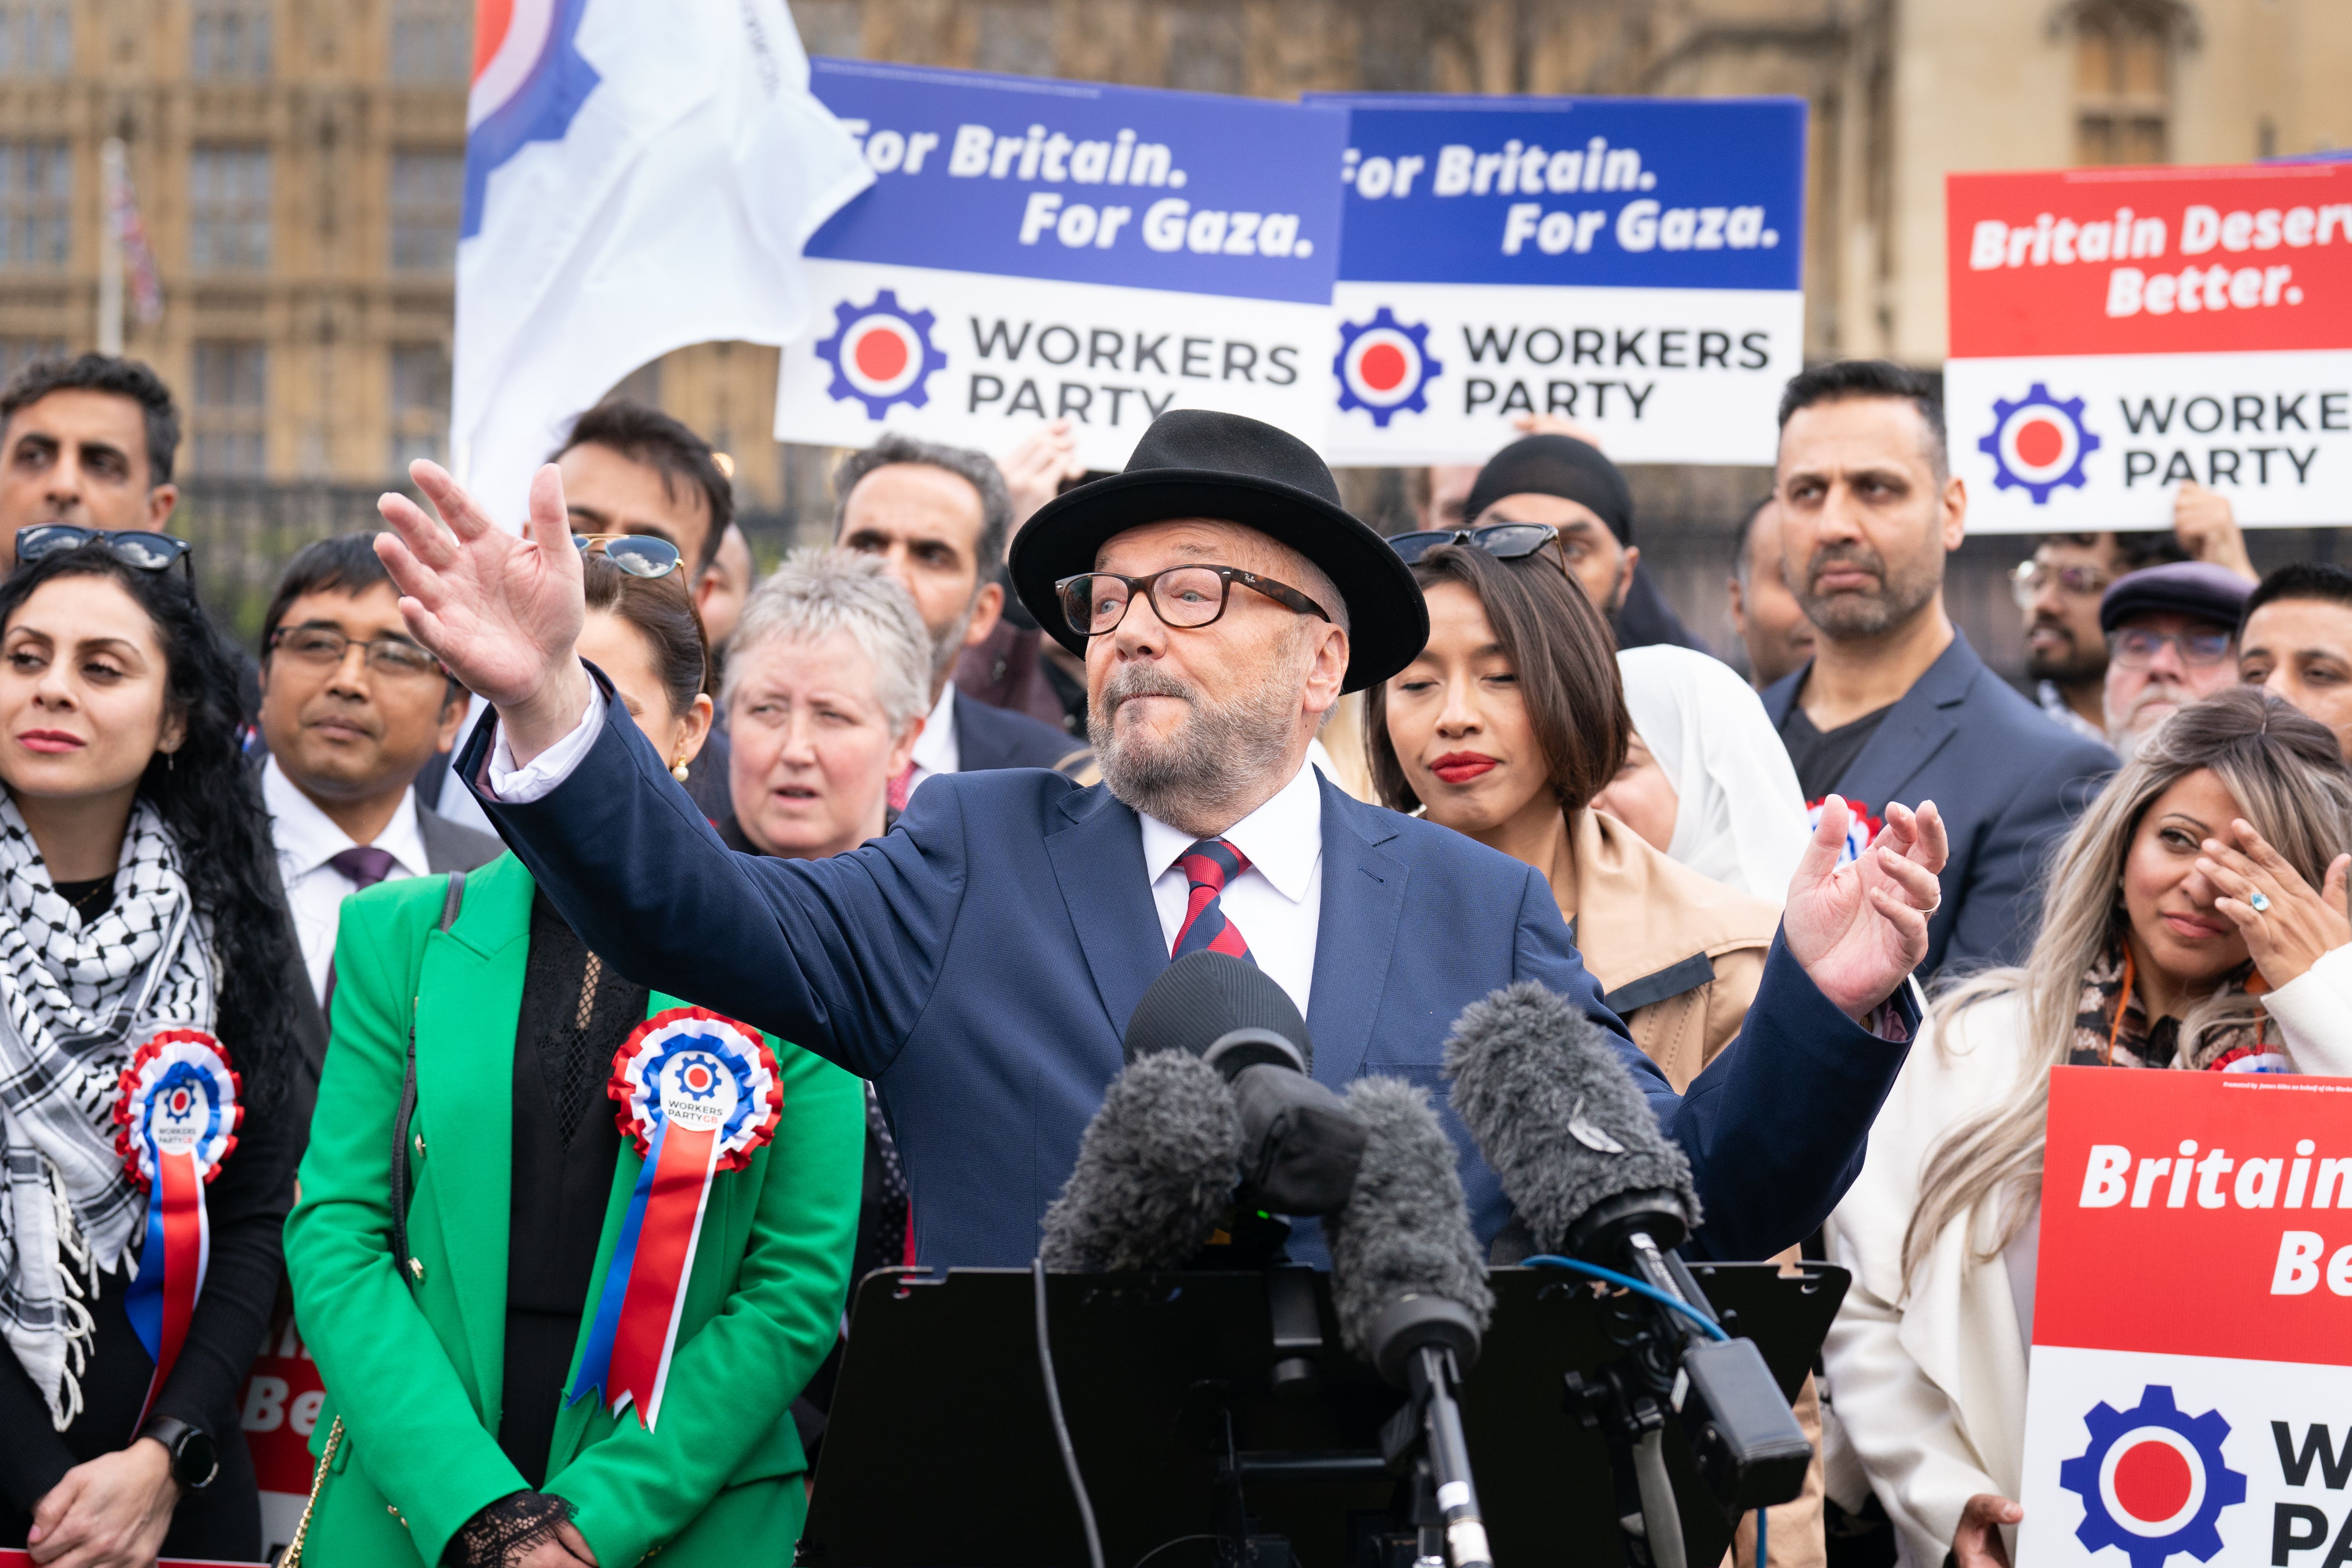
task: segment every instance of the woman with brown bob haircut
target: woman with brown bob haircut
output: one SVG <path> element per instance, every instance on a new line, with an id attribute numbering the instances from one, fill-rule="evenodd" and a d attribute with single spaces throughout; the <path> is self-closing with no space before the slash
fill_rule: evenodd
<path id="1" fill-rule="evenodd" d="M 1367 744 L 1372 778 L 1383 804 L 1457 830 L 1544 874 L 1586 964 L 1633 1038 L 1680 1093 L 1739 1032 L 1779 922 L 1779 909 L 1684 868 L 1591 803 L 1625 764 L 1632 731 L 1611 636 L 1600 615 L 1569 575 L 1555 542 L 1502 560 L 1475 543 L 1441 544 L 1412 563 L 1430 611 L 1431 636 L 1421 655 L 1401 673 L 1368 690 Z M 1770 1510 L 1770 1562 L 1792 1568 L 1824 1562 L 1818 1458 L 1800 1501 Z M 1799 1400 L 1799 1415 L 1817 1434 L 1818 1409 L 1810 1383 Z M 1753 1522 L 1740 1526 L 1739 1561 L 1751 1560 Z"/>

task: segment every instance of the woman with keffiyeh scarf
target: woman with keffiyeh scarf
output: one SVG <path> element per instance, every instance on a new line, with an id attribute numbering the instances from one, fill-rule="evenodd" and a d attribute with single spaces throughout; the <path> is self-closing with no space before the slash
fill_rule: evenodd
<path id="1" fill-rule="evenodd" d="M 39 558 L 0 584 L 0 1546 L 28 1546 L 35 1562 L 79 1568 L 144 1568 L 159 1555 L 255 1559 L 261 1544 L 254 1473 L 238 1428 L 236 1395 L 261 1336 L 282 1268 L 278 1238 L 302 1129 L 286 1092 L 289 1011 L 281 989 L 292 940 L 271 877 L 265 809 L 240 754 L 236 672 L 177 568 L 153 569 L 135 541 L 96 541 Z M 204 1194 L 200 1286 L 182 1339 L 160 1384 L 131 1291 L 151 1251 L 149 1187 L 134 1177 L 119 1136 L 125 1070 L 159 1033 L 200 1030 L 218 1039 L 246 1113 Z"/>

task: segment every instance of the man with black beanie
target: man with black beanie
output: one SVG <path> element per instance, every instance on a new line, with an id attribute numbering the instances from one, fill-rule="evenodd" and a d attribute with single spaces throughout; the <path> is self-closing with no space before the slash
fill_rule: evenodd
<path id="1" fill-rule="evenodd" d="M 1571 574 L 1611 623 L 1622 648 L 1664 644 L 1709 651 L 1685 628 L 1640 566 L 1641 550 L 1630 541 L 1633 500 L 1622 473 L 1596 447 L 1567 435 L 1537 433 L 1500 450 L 1483 468 L 1463 509 L 1466 529 L 1509 522 L 1550 524 L 1559 530 L 1562 551 Z"/>

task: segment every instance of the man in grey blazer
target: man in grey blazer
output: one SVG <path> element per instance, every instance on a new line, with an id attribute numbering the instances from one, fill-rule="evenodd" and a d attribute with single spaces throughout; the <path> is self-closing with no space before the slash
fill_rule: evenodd
<path id="1" fill-rule="evenodd" d="M 378 881 L 476 868 L 504 852 L 500 842 L 422 808 L 413 784 L 420 769 L 452 741 L 466 710 L 466 693 L 405 631 L 394 591 L 365 532 L 314 542 L 289 563 L 265 618 L 259 725 L 267 750 L 261 779 L 283 886 L 297 935 L 299 973 L 289 974 L 306 1089 L 314 1089 L 327 1047 L 334 944 L 342 899 Z"/>
<path id="2" fill-rule="evenodd" d="M 1972 968 L 2020 961 L 2038 927 L 2041 873 L 2051 850 L 2117 760 L 2109 749 L 2062 727 L 1988 668 L 1946 615 L 1941 590 L 1945 559 L 1965 534 L 1966 487 L 1949 469 L 1942 410 L 1931 379 L 1885 362 L 1841 362 L 1812 367 L 1791 380 L 1782 398 L 1776 489 L 1785 579 L 1817 631 L 1814 658 L 1762 693 L 1767 709 L 1790 754 L 1810 807 L 1837 793 L 1874 825 L 1890 802 L 1937 801 L 1948 829 L 1950 848 L 1920 980 L 1947 965 Z"/>

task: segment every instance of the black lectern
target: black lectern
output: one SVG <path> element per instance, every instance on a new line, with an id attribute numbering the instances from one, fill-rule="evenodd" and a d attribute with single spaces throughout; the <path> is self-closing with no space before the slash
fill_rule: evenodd
<path id="1" fill-rule="evenodd" d="M 1107 1568 L 1208 1568 L 1245 1549 L 1259 1568 L 1356 1568 L 1393 1561 L 1399 1479 L 1381 1458 L 1381 1427 L 1403 1399 L 1340 1346 L 1326 1275 L 1276 1271 L 1048 1277 L 1051 1340 L 1064 1412 L 1100 1530 Z M 798 1563 L 811 1568 L 1070 1568 L 1087 1555 L 1049 1420 L 1037 1363 L 1032 1276 L 1022 1270 L 953 1270 L 945 1276 L 875 1274 L 860 1284 Z M 1634 1310 L 1629 1298 L 1549 1268 L 1495 1269 L 1496 1312 L 1462 1394 L 1465 1432 L 1496 1562 L 1520 1568 L 1553 1563 L 1608 1568 L 1626 1562 L 1608 1444 L 1584 1422 L 1568 1384 L 1622 1356 Z M 1754 1340 L 1785 1393 L 1793 1399 L 1824 1336 L 1849 1277 L 1831 1267 L 1691 1266 L 1727 1332 Z M 1692 1568 L 1714 1568 L 1733 1530 L 1710 1496 L 1675 1425 L 1668 1424 L 1664 1446 Z"/>

